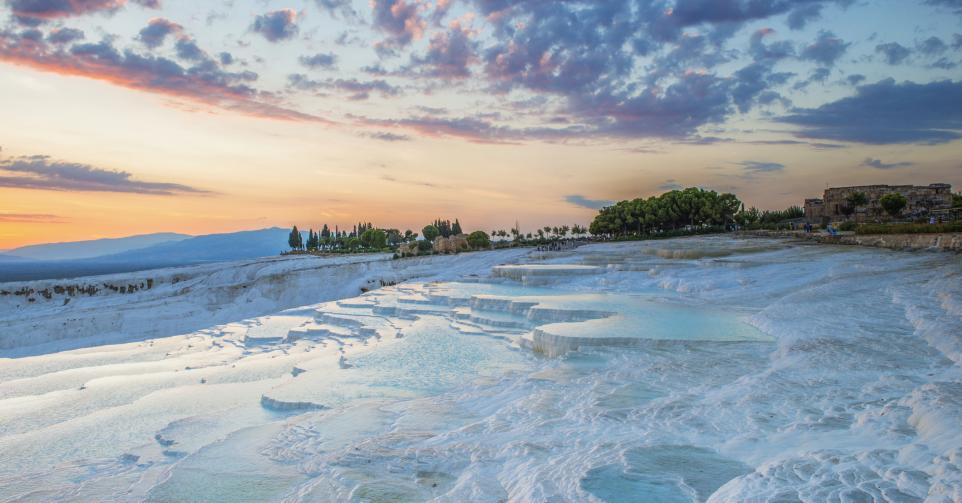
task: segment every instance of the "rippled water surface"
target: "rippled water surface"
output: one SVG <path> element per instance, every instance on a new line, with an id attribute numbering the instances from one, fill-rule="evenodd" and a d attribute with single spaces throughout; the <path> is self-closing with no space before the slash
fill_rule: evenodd
<path id="1" fill-rule="evenodd" d="M 776 241 L 701 238 L 655 242 L 593 245 L 479 273 L 458 283 L 398 284 L 349 299 L 305 307 L 175 337 L 0 360 L 0 500 L 23 501 L 608 501 L 813 501 L 962 501 L 962 260 L 953 255 L 794 245 Z"/>

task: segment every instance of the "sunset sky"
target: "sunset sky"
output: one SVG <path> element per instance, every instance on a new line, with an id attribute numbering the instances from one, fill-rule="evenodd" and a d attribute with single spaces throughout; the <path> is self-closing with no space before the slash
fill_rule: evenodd
<path id="1" fill-rule="evenodd" d="M 569 224 L 587 224 L 599 206 L 690 185 L 736 193 L 747 205 L 778 209 L 820 194 L 826 186 L 879 183 L 962 183 L 962 1 L 958 0 L 553 0 L 226 0 L 0 0 L 0 250 L 27 244 L 171 231 L 198 234 L 296 224 L 302 228 L 370 221 L 378 226 L 417 229 L 436 217 L 459 218 L 467 230 Z"/>

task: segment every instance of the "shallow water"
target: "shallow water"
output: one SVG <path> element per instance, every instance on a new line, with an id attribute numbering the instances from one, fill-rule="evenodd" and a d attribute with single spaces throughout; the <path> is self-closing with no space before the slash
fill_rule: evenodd
<path id="1" fill-rule="evenodd" d="M 18 501 L 612 501 L 962 501 L 962 261 L 953 255 L 790 245 L 775 241 L 700 238 L 668 241 L 587 246 L 521 267 L 502 268 L 487 280 L 390 286 L 356 298 L 311 306 L 180 336 L 0 361 L 0 499 Z"/>

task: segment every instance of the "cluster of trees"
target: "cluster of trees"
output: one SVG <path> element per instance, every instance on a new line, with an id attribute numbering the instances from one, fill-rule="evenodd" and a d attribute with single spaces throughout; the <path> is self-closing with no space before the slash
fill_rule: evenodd
<path id="1" fill-rule="evenodd" d="M 891 192 L 879 197 L 878 206 L 871 208 L 877 218 L 883 210 L 890 216 L 894 218 L 898 217 L 907 205 L 908 201 L 902 194 L 895 192 Z M 864 192 L 856 191 L 847 195 L 845 199 L 846 204 L 839 209 L 844 215 L 849 216 L 856 212 L 860 208 L 869 204 L 869 199 Z"/>
<path id="2" fill-rule="evenodd" d="M 462 228 L 458 219 L 456 218 L 453 223 L 449 220 L 439 219 L 426 226 L 422 230 L 422 234 L 426 240 L 431 241 L 440 236 L 446 238 L 463 234 Z"/>
<path id="3" fill-rule="evenodd" d="M 397 229 L 379 229 L 369 222 L 359 222 L 350 230 L 341 231 L 336 225 L 333 231 L 325 223 L 318 232 L 309 229 L 306 241 L 295 224 L 288 236 L 288 246 L 294 251 L 326 251 L 333 252 L 350 251 L 378 251 L 397 246 L 402 243 L 415 241 L 419 235 L 410 230 L 402 232 Z"/>
<path id="4" fill-rule="evenodd" d="M 547 226 L 537 229 L 535 232 L 523 233 L 517 228 L 513 228 L 509 231 L 503 230 L 492 230 L 489 236 L 506 239 L 510 236 L 515 241 L 534 240 L 536 239 L 541 241 L 562 239 L 570 237 L 582 237 L 588 234 L 588 228 L 577 224 L 570 226 L 566 225 L 558 226 Z"/>
<path id="5" fill-rule="evenodd" d="M 697 188 L 689 188 L 682 190 L 675 190 L 647 198 L 622 201 L 602 209 L 588 228 L 591 234 L 612 236 L 645 235 L 688 227 L 727 226 L 736 222 L 735 217 L 742 205 L 735 195 L 728 193 L 719 194 L 714 191 Z"/>
<path id="6" fill-rule="evenodd" d="M 450 220 L 444 220 L 439 218 L 424 228 L 422 232 L 426 239 L 432 240 L 438 236 L 446 238 L 463 234 L 463 232 L 459 221 L 456 217 L 453 224 Z M 429 232 L 433 237 L 428 237 Z"/>

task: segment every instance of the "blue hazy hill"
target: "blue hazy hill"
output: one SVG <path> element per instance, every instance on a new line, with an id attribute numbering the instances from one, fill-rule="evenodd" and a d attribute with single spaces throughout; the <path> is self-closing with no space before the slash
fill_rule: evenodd
<path id="1" fill-rule="evenodd" d="M 34 261 L 77 260 L 93 258 L 156 246 L 161 244 L 177 242 L 192 237 L 186 234 L 170 233 L 154 233 L 118 238 L 110 238 L 71 242 L 61 242 L 24 246 L 5 252 L 5 254 Z"/>

